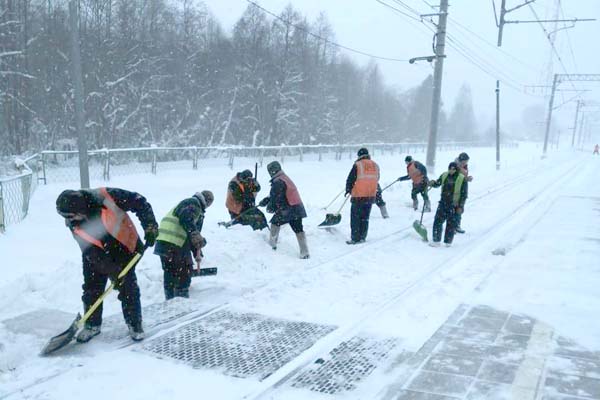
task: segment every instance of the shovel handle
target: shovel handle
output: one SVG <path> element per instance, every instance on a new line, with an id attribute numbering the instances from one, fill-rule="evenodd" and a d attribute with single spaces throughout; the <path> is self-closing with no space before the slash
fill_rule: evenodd
<path id="1" fill-rule="evenodd" d="M 420 224 L 422 224 L 423 217 L 424 213 L 425 205 L 426 207 L 426 203 L 424 200 L 423 204 L 420 220 Z M 425 191 L 426 194 L 429 190 L 429 188 L 426 188 Z"/>
<path id="2" fill-rule="evenodd" d="M 339 192 L 328 205 L 322 208 L 322 209 L 326 210 L 325 209 L 329 208 L 342 193 L 344 193 L 345 189 L 341 189 L 343 190 Z"/>
<path id="3" fill-rule="evenodd" d="M 381 191 L 382 192 L 384 191 L 393 185 L 400 180 L 398 180 L 398 179 L 394 181 L 388 185 L 384 187 Z"/>
<path id="4" fill-rule="evenodd" d="M 336 214 L 340 214 L 347 201 L 347 200 L 352 196 L 349 195 L 345 196 L 345 197 L 344 201 L 339 209 Z"/>

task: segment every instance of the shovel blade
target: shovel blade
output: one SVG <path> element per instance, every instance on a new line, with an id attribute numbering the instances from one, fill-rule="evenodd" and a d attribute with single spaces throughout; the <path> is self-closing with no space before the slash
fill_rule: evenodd
<path id="1" fill-rule="evenodd" d="M 197 277 L 208 276 L 217 275 L 218 271 L 219 270 L 215 267 L 212 267 L 208 268 L 193 268 L 192 271 L 192 277 Z"/>
<path id="2" fill-rule="evenodd" d="M 328 213 L 326 216 L 324 221 L 320 224 L 317 226 L 322 227 L 331 226 L 339 224 L 341 221 L 341 214 L 334 214 Z"/>
<path id="3" fill-rule="evenodd" d="M 56 336 L 52 337 L 49 341 L 43 348 L 40 353 L 41 356 L 45 356 L 53 352 L 62 348 L 71 342 L 77 332 L 79 328 L 79 323 L 81 319 L 81 315 L 79 313 L 73 322 L 68 329 Z"/>
<path id="4" fill-rule="evenodd" d="M 413 227 L 415 230 L 423 240 L 424 241 L 428 241 L 427 234 L 427 230 L 425 226 L 417 220 L 416 219 L 413 223 Z"/>

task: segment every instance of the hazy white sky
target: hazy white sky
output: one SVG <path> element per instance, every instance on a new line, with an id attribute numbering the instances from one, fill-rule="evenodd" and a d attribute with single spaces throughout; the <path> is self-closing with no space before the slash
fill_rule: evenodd
<path id="1" fill-rule="evenodd" d="M 532 104 L 543 104 L 545 114 L 548 101 L 541 89 L 525 91 L 524 85 L 550 85 L 552 73 L 566 73 L 555 55 L 552 56 L 552 72 L 548 72 L 552 49 L 540 24 L 510 24 L 505 27 L 503 46 L 499 49 L 495 46 L 497 37 L 492 0 L 450 0 L 448 34 L 442 94 L 447 112 L 451 108 L 458 90 L 463 83 L 468 83 L 472 88 L 476 113 L 482 130 L 491 125 L 495 114 L 495 80 L 501 79 L 501 111 L 503 123 L 509 127 L 510 121 L 519 120 L 525 107 Z M 375 0 L 259 0 L 261 6 L 278 14 L 289 4 L 313 21 L 320 12 L 325 12 L 333 28 L 339 44 L 379 56 L 403 59 L 432 54 L 432 33 L 427 24 L 398 13 Z M 600 21 L 590 22 L 578 22 L 574 28 L 560 30 L 557 35 L 555 46 L 568 73 L 600 73 L 600 57 L 599 53 Z M 400 88 L 408 88 L 417 85 L 434 69 L 427 62 L 415 63 L 378 61 L 387 83 Z M 249 4 L 246 0 L 206 0 L 207 5 L 228 32 Z M 561 0 L 560 18 L 600 18 L 600 0 Z M 439 4 L 438 0 L 379 0 L 413 16 L 401 3 L 423 14 L 435 12 L 428 4 Z M 554 111 L 565 131 L 572 125 L 575 112 L 575 102 L 571 101 Z M 537 0 L 532 5 L 540 19 L 553 19 L 557 0 Z M 600 83 L 576 83 L 575 88 L 593 90 L 582 94 L 583 98 L 600 102 Z M 535 20 L 535 16 L 528 5 L 507 15 L 509 20 Z M 575 96 L 574 91 L 559 92 L 555 104 L 560 104 Z M 343 51 L 363 66 L 370 58 Z M 507 0 L 507 9 L 522 4 L 524 0 Z M 547 22 L 544 26 L 547 32 L 554 30 L 556 25 Z M 570 83 L 561 83 L 560 89 L 574 89 Z M 538 115 L 540 121 L 545 120 L 545 115 Z M 565 23 L 559 23 L 558 28 L 564 27 Z M 496 0 L 497 8 L 502 0 Z"/>

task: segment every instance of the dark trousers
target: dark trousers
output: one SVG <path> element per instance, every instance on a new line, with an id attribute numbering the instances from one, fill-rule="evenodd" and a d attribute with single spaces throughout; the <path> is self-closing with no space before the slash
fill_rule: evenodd
<path id="1" fill-rule="evenodd" d="M 303 232 L 303 226 L 302 219 L 300 218 L 298 219 L 296 219 L 289 221 L 289 224 L 294 233 L 299 233 Z M 278 224 L 276 224 L 274 225 L 281 226 L 285 225 L 285 223 L 280 225 Z"/>
<path id="2" fill-rule="evenodd" d="M 191 275 L 192 265 L 190 262 L 190 257 L 186 257 L 186 255 L 170 251 L 168 256 L 160 256 L 164 275 L 163 276 L 163 282 L 165 298 L 167 300 L 177 297 L 189 297 L 189 288 L 191 284 Z"/>
<path id="3" fill-rule="evenodd" d="M 455 233 L 457 218 L 456 219 L 457 214 L 453 205 L 440 202 L 435 215 L 433 227 L 433 242 L 441 242 L 441 235 L 443 227 L 443 223 L 446 222 L 446 225 L 444 237 L 444 243 L 452 243 Z"/>
<path id="4" fill-rule="evenodd" d="M 121 302 L 123 315 L 126 323 L 131 325 L 135 325 L 142 322 L 142 317 L 140 297 L 140 292 L 134 267 L 120 280 L 118 289 L 119 293 L 118 298 Z M 83 269 L 84 282 L 82 286 L 83 290 L 82 300 L 86 311 L 91 307 L 104 291 L 109 277 L 116 280 L 116 275 L 114 276 L 99 272 L 94 263 L 89 261 L 84 258 Z M 93 326 L 100 326 L 102 323 L 102 303 L 85 323 Z"/>
<path id="5" fill-rule="evenodd" d="M 357 202 L 351 204 L 351 237 L 352 241 L 357 241 L 366 240 L 367 234 L 368 234 L 369 222 L 370 212 L 371 214 L 372 203 Z"/>
<path id="6" fill-rule="evenodd" d="M 429 201 L 429 198 L 427 192 L 427 180 L 424 179 L 420 184 L 414 185 L 413 185 L 411 193 L 411 196 L 412 200 L 417 200 L 417 195 L 420 193 L 422 196 L 424 201 Z"/>

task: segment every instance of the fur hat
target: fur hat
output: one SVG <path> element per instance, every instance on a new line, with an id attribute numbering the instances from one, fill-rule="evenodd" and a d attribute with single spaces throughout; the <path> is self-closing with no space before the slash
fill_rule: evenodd
<path id="1" fill-rule="evenodd" d="M 207 190 L 205 190 L 201 192 L 196 192 L 194 195 L 201 203 L 204 208 L 208 208 L 212 204 L 214 200 L 214 196 L 212 192 Z"/>

